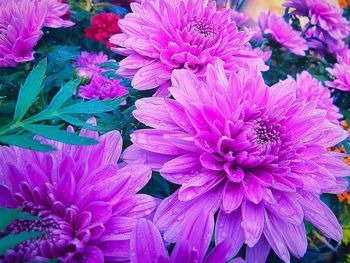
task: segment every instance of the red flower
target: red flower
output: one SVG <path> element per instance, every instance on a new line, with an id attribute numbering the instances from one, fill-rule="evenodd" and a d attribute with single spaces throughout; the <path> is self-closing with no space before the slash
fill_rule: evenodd
<path id="1" fill-rule="evenodd" d="M 105 13 L 101 14 L 96 14 L 93 18 L 92 23 L 90 27 L 86 28 L 85 33 L 85 37 L 100 41 L 106 43 L 107 47 L 109 48 L 114 46 L 113 44 L 109 42 L 110 37 L 116 34 L 121 32 L 121 31 L 118 25 L 118 21 L 122 18 L 118 15 L 111 13 Z"/>

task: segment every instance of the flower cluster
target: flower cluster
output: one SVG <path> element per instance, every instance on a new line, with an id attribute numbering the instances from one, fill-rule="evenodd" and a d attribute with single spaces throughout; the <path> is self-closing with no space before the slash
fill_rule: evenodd
<path id="1" fill-rule="evenodd" d="M 14 67 L 18 63 L 30 61 L 34 59 L 34 53 L 33 49 L 39 40 L 43 35 L 43 27 L 59 28 L 60 27 L 69 27 L 75 24 L 61 18 L 69 9 L 69 5 L 62 3 L 57 0 L 42 0 L 38 1 L 16 0 L 0 1 L 0 67 Z"/>
<path id="2" fill-rule="evenodd" d="M 303 257 L 308 247 L 307 221 L 320 231 L 325 237 L 340 242 L 343 237 L 342 226 L 321 195 L 337 193 L 342 207 L 350 203 L 347 178 L 350 174 L 349 140 L 350 76 L 350 50 L 345 40 L 350 33 L 350 23 L 343 16 L 343 11 L 323 0 L 286 0 L 284 4 L 288 8 L 283 17 L 269 12 L 260 14 L 256 22 L 242 12 L 229 9 L 233 1 L 185 0 L 142 0 L 76 1 L 70 15 L 68 4 L 62 0 L 0 0 L 0 66 L 5 67 L 34 59 L 33 48 L 42 36 L 44 27 L 56 28 L 73 26 L 65 17 L 72 15 L 79 26 L 63 33 L 50 32 L 48 44 L 41 42 L 37 57 L 46 57 L 33 68 L 22 83 L 22 73 L 11 67 L 0 74 L 0 109 L 7 107 L 0 128 L 0 207 L 11 208 L 37 216 L 38 220 L 17 218 L 0 230 L 0 241 L 20 232 L 39 233 L 35 238 L 13 245 L 0 255 L 0 262 L 29 262 L 56 259 L 60 262 L 203 263 L 265 263 L 271 250 L 284 262 Z M 23 83 L 14 95 L 2 91 Z M 91 23 L 86 29 L 76 28 Z M 301 17 L 309 17 L 304 25 Z M 13 111 L 7 106 L 16 103 Z"/>
<path id="3" fill-rule="evenodd" d="M 343 39 L 349 35 L 350 31 L 350 22 L 348 21 L 342 16 L 343 10 L 331 4 L 326 0 L 286 0 L 283 6 L 293 9 L 292 14 L 300 16 L 305 16 L 309 18 L 309 23 L 304 27 L 307 28 L 314 27 L 308 34 L 309 37 L 316 40 L 311 42 L 310 47 L 322 47 L 324 52 L 337 53 L 341 53 L 344 49 L 345 43 L 344 45 Z"/>
<path id="4" fill-rule="evenodd" d="M 107 56 L 101 52 L 97 54 L 90 54 L 84 51 L 78 58 L 76 63 L 77 69 L 77 75 L 85 79 L 91 79 L 90 83 L 86 85 L 80 87 L 79 96 L 86 99 L 98 99 L 102 100 L 107 99 L 112 99 L 119 98 L 123 96 L 128 93 L 127 88 L 120 84 L 121 79 L 116 79 L 112 80 L 102 75 L 102 73 L 107 71 L 111 69 L 106 68 L 102 68 L 98 65 L 105 63 L 109 61 Z"/>

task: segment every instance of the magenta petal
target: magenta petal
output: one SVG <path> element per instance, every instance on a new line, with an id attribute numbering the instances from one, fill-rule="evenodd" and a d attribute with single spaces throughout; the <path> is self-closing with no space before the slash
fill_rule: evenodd
<path id="1" fill-rule="evenodd" d="M 215 247 L 206 258 L 204 261 L 204 263 L 224 263 L 227 261 L 229 252 L 231 247 L 231 241 L 228 239 L 223 242 L 219 244 L 216 246 Z"/>
<path id="2" fill-rule="evenodd" d="M 167 253 L 164 246 L 163 241 L 158 229 L 149 221 L 144 219 L 140 219 L 137 224 L 132 233 L 131 238 L 130 244 L 131 256 L 131 263 L 150 263 L 157 262 L 158 257 L 166 257 Z"/>
<path id="3" fill-rule="evenodd" d="M 104 223 L 108 221 L 108 220 L 111 216 L 112 212 L 112 208 L 110 204 L 106 202 L 100 201 L 96 201 L 86 205 L 88 206 L 84 209 L 91 212 L 92 214 L 92 222 L 99 222 Z"/>
<path id="4" fill-rule="evenodd" d="M 207 171 L 209 170 L 204 170 L 204 171 L 198 174 L 194 175 L 191 179 L 184 183 L 180 189 L 178 194 L 179 200 L 183 201 L 187 201 L 192 200 L 197 197 L 207 192 L 220 183 L 224 178 L 217 173 L 218 172 Z"/>
<path id="5" fill-rule="evenodd" d="M 131 139 L 134 144 L 142 149 L 157 153 L 168 155 L 176 155 L 185 154 L 186 151 L 176 146 L 167 140 L 163 138 L 165 134 L 173 134 L 169 131 L 163 131 L 148 129 L 144 129 L 142 130 L 138 130 L 131 135 Z"/>
<path id="6" fill-rule="evenodd" d="M 129 164 L 124 167 L 118 170 L 116 177 L 121 181 L 126 180 L 128 180 L 127 188 L 129 193 L 134 194 L 138 192 L 140 190 L 147 184 L 151 177 L 152 173 L 151 169 L 147 166 L 145 165 Z"/>
<path id="7" fill-rule="evenodd" d="M 90 246 L 86 248 L 85 249 L 79 260 L 79 262 L 86 263 L 103 263 L 104 261 L 104 257 L 103 253 L 98 247 L 94 246 Z"/>
<path id="8" fill-rule="evenodd" d="M 194 251 L 199 254 L 197 259 L 200 263 L 202 261 L 206 253 L 209 246 L 214 228 L 214 218 L 213 214 L 209 211 L 205 212 L 201 212 L 193 221 L 185 222 L 184 227 L 180 233 L 177 243 L 187 243 L 189 247 L 190 251 Z M 175 246 L 174 253 L 176 254 L 179 246 Z"/>
<path id="9" fill-rule="evenodd" d="M 267 241 L 271 247 L 275 252 L 282 260 L 286 262 L 290 262 L 290 255 L 288 249 L 281 232 L 277 225 L 277 222 L 275 222 L 273 217 L 269 216 L 267 212 L 265 212 L 265 223 L 264 234 Z"/>
<path id="10" fill-rule="evenodd" d="M 262 189 L 260 183 L 256 180 L 254 176 L 250 176 L 244 181 L 242 183 L 246 198 L 250 201 L 256 204 L 258 204 L 262 199 Z"/>
<path id="11" fill-rule="evenodd" d="M 223 189 L 219 187 L 215 187 L 204 195 L 199 196 L 193 201 L 183 202 L 178 199 L 178 191 L 174 193 L 169 197 L 165 198 L 158 207 L 154 217 L 154 222 L 161 232 L 164 232 L 164 239 L 169 242 L 174 242 L 179 235 L 180 230 L 181 230 L 186 218 L 188 224 L 190 220 L 195 220 L 199 213 L 204 212 L 212 211 L 214 213 L 218 208 L 219 204 L 218 202 L 220 197 L 221 189 Z"/>
<path id="12" fill-rule="evenodd" d="M 134 205 L 131 210 L 130 210 L 123 215 L 126 216 L 133 218 L 140 218 L 150 216 L 155 209 L 157 207 L 158 203 L 154 197 L 142 194 L 137 194 L 133 199 L 134 201 Z"/>
<path id="13" fill-rule="evenodd" d="M 243 191 L 243 190 L 240 184 L 236 184 L 232 182 L 228 181 L 227 181 L 224 188 L 222 205 L 223 209 L 226 213 L 230 213 L 238 208 L 241 204 L 244 196 Z"/>
<path id="14" fill-rule="evenodd" d="M 155 153 L 144 150 L 134 145 L 132 145 L 126 149 L 123 154 L 122 157 L 123 160 L 128 163 L 139 164 L 143 164 L 148 166 L 157 171 L 158 170 L 163 167 L 163 164 L 174 158 L 174 156 Z"/>
<path id="15" fill-rule="evenodd" d="M 182 184 L 189 180 L 197 174 L 201 170 L 201 166 L 199 160 L 199 154 L 185 154 L 166 162 L 163 166 L 159 171 L 163 177 L 171 182 L 178 184 Z"/>
<path id="16" fill-rule="evenodd" d="M 298 225 L 296 225 L 285 223 L 281 220 L 279 226 L 284 237 L 284 239 L 290 251 L 294 256 L 298 258 L 302 258 L 306 252 L 308 243 L 307 240 L 307 236 L 305 227 L 304 223 L 302 223 Z"/>
<path id="17" fill-rule="evenodd" d="M 322 231 L 325 235 L 335 240 L 340 241 L 343 236 L 342 229 L 336 217 L 330 209 L 317 197 L 312 194 L 305 192 L 300 192 L 298 197 L 301 201 L 305 215 L 305 219 L 312 223 L 315 227 Z"/>
<path id="18" fill-rule="evenodd" d="M 230 248 L 229 257 L 234 257 L 238 253 L 244 242 L 244 232 L 241 226 L 241 212 L 238 210 L 228 214 L 220 210 L 216 223 L 215 238 L 215 244 L 219 244 L 227 239 L 229 240 L 231 244 Z"/>
<path id="19" fill-rule="evenodd" d="M 7 186 L 3 185 L 0 185 L 0 207 L 15 208 L 19 205 L 18 204 L 15 200 L 10 190 Z"/>
<path id="20" fill-rule="evenodd" d="M 264 226 L 264 214 L 265 210 L 263 204 L 261 203 L 257 205 L 254 204 L 248 201 L 247 201 L 243 203 L 242 208 L 242 226 L 244 230 L 246 243 L 249 247 L 253 247 L 259 240 L 261 236 Z"/>
<path id="21" fill-rule="evenodd" d="M 171 70 L 161 63 L 157 62 L 154 62 L 141 68 L 137 71 L 133 79 L 132 80 L 132 85 L 135 89 L 142 90 L 146 90 L 158 87 L 158 86 L 169 79 L 171 75 Z"/>
<path id="22" fill-rule="evenodd" d="M 270 246 L 263 235 L 261 237 L 254 247 L 251 247 L 247 246 L 246 248 L 245 259 L 246 263 L 265 263 L 270 251 Z"/>
<path id="23" fill-rule="evenodd" d="M 133 113 L 134 117 L 144 124 L 153 128 L 164 130 L 182 130 L 171 118 L 167 110 L 166 99 L 162 98 L 153 97 L 151 98 L 143 98 L 136 101 L 135 105 L 137 109 Z"/>

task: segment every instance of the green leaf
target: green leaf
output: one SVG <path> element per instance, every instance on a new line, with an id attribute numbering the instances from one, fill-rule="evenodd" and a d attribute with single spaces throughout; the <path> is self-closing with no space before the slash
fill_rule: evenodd
<path id="1" fill-rule="evenodd" d="M 0 231 L 1 231 L 9 225 L 12 221 L 17 220 L 35 220 L 39 219 L 39 218 L 30 214 L 22 212 L 18 209 L 0 208 L 0 212 L 1 216 L 0 221 Z"/>
<path id="2" fill-rule="evenodd" d="M 16 122 L 22 120 L 22 119 L 28 110 L 33 104 L 42 89 L 42 84 L 44 80 L 47 66 L 47 62 L 45 58 L 44 60 L 40 61 L 38 65 L 31 71 L 25 82 L 21 87 L 19 93 L 17 102 L 13 121 Z"/>
<path id="3" fill-rule="evenodd" d="M 10 234 L 0 239 L 0 255 L 1 255 L 5 254 L 7 250 L 18 245 L 19 244 L 23 242 L 40 236 L 43 233 L 37 232 L 22 232 L 18 234 Z"/>
<path id="4" fill-rule="evenodd" d="M 60 114 L 58 117 L 64 121 L 71 124 L 72 125 L 85 128 L 85 129 L 92 130 L 98 130 L 98 128 L 97 126 L 93 126 L 87 123 L 86 122 L 74 117 L 68 115 Z"/>
<path id="5" fill-rule="evenodd" d="M 8 145 L 12 145 L 32 150 L 46 152 L 56 150 L 52 146 L 44 144 L 37 140 L 33 139 L 33 135 L 28 136 L 28 134 L 24 134 L 22 135 L 16 135 L 0 136 L 0 142 L 1 142 Z"/>
<path id="6" fill-rule="evenodd" d="M 75 90 L 79 85 L 80 83 L 80 79 L 76 79 L 71 81 L 70 81 L 62 87 L 59 91 L 54 97 L 47 108 L 48 111 L 55 111 L 62 107 L 62 106 L 73 94 Z"/>
<path id="7" fill-rule="evenodd" d="M 65 107 L 60 110 L 60 113 L 67 114 L 96 114 L 115 110 L 120 104 L 123 100 L 124 99 L 116 99 L 114 100 L 98 100 L 82 101 L 72 105 Z"/>
<path id="8" fill-rule="evenodd" d="M 107 62 L 99 64 L 100 67 L 102 68 L 113 69 L 115 70 L 119 69 L 119 64 L 118 62 L 114 62 L 110 61 L 108 62 Z"/>
<path id="9" fill-rule="evenodd" d="M 80 79 L 75 79 L 65 84 L 57 93 L 51 101 L 47 108 L 41 112 L 34 116 L 28 119 L 27 122 L 31 122 L 31 123 L 40 121 L 45 120 L 49 120 L 58 117 L 58 111 L 67 100 L 73 95 L 74 91 L 78 86 L 80 83 Z"/>
<path id="10" fill-rule="evenodd" d="M 56 126 L 43 125 L 35 124 L 24 124 L 23 127 L 24 128 L 29 131 L 49 139 L 61 142 L 74 145 L 89 145 L 98 144 L 98 143 L 95 139 L 79 136 L 72 132 L 64 131 L 66 130 L 61 130 Z"/>

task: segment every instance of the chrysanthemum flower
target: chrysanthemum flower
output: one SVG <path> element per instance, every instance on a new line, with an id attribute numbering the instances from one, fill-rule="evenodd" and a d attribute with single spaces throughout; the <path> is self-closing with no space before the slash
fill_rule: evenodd
<path id="1" fill-rule="evenodd" d="M 349 175 L 349 168 L 343 161 L 344 154 L 327 151 L 327 147 L 333 146 L 346 138 L 347 134 L 341 127 L 330 122 L 326 117 L 327 112 L 317 108 L 317 101 L 309 101 L 297 95 L 296 87 L 285 82 L 281 82 L 270 88 L 264 84 L 261 74 L 255 70 L 242 70 L 233 74 L 227 79 L 222 63 L 217 62 L 215 66 L 208 66 L 205 82 L 200 81 L 190 70 L 178 70 L 174 72 L 170 91 L 175 100 L 155 97 L 142 99 L 136 102 L 137 110 L 133 113 L 137 119 L 153 129 L 136 130 L 131 137 L 134 145 L 127 149 L 123 158 L 125 161 L 143 163 L 151 166 L 170 182 L 180 185 L 179 189 L 160 204 L 153 220 L 168 242 L 176 241 L 185 218 L 193 218 L 201 211 L 215 212 L 219 210 L 215 231 L 215 240 L 217 245 L 227 238 L 232 239 L 231 256 L 237 253 L 244 243 L 248 244 L 246 262 L 264 262 L 271 247 L 283 261 L 289 262 L 291 252 L 295 257 L 303 257 L 307 247 L 304 219 L 312 223 L 327 236 L 339 241 L 342 237 L 342 229 L 333 213 L 320 199 L 321 193 L 342 193 L 347 186 L 347 181 L 341 177 Z"/>
<path id="2" fill-rule="evenodd" d="M 350 91 L 350 74 L 349 70 L 350 66 L 350 50 L 347 50 L 347 52 L 345 52 L 344 56 L 339 55 L 337 56 L 338 62 L 332 67 L 334 68 L 327 68 L 327 71 L 332 74 L 335 78 L 335 80 L 333 81 L 327 81 L 326 84 L 330 87 L 345 91 Z"/>
<path id="3" fill-rule="evenodd" d="M 12 0 L 8 1 L 1 1 L 0 4 L 0 67 L 14 67 L 17 63 L 29 61 L 34 59 L 33 55 L 34 53 L 32 49 L 43 35 L 42 29 L 46 15 L 46 7 L 42 4 L 35 1 L 19 1 Z"/>
<path id="4" fill-rule="evenodd" d="M 156 200 L 147 195 L 135 194 L 149 181 L 151 174 L 150 169 L 142 165 L 126 165 L 116 164 L 122 149 L 122 139 L 118 131 L 113 131 L 100 136 L 95 132 L 83 130 L 80 135 L 97 139 L 100 143 L 94 146 L 74 146 L 56 142 L 50 143 L 59 150 L 49 153 L 44 153 L 25 150 L 15 147 L 0 147 L 0 206 L 21 208 L 25 211 L 41 217 L 41 221 L 15 221 L 3 231 L 17 233 L 21 231 L 41 231 L 44 235 L 21 244 L 7 251 L 5 255 L 0 258 L 0 262 L 19 262 L 40 261 L 51 258 L 55 258 L 62 262 L 87 262 L 124 261 L 128 260 L 130 255 L 129 241 L 131 232 L 138 219 L 151 214 L 156 205 Z"/>
<path id="5" fill-rule="evenodd" d="M 327 0 L 287 0 L 283 5 L 289 8 L 295 8 L 291 13 L 295 14 L 309 17 L 311 25 L 317 26 L 317 31 L 322 34 L 327 38 L 329 37 L 338 40 L 346 38 L 350 32 L 350 23 L 342 16 L 343 10 L 335 5 L 330 4 Z"/>
<path id="6" fill-rule="evenodd" d="M 93 53 L 89 53 L 83 50 L 77 59 L 75 66 L 79 67 L 80 68 L 87 68 L 94 72 L 94 73 L 98 72 L 99 73 L 103 71 L 109 69 L 102 68 L 98 65 L 105 63 L 109 61 L 108 56 L 102 52 L 96 53 L 98 54 Z"/>
<path id="7" fill-rule="evenodd" d="M 34 55 L 33 49 L 39 40 L 43 35 L 42 29 L 44 26 L 51 27 L 71 26 L 73 23 L 63 20 L 59 17 L 63 13 L 59 11 L 67 11 L 69 7 L 67 4 L 59 3 L 55 0 L 42 0 L 38 1 L 18 0 L 10 0 L 8 1 L 0 1 L 0 67 L 14 67 L 18 63 L 30 61 L 34 59 L 33 55 Z"/>
<path id="8" fill-rule="evenodd" d="M 305 55 L 305 51 L 309 49 L 308 48 L 306 41 L 301 35 L 301 33 L 294 30 L 291 25 L 285 22 L 283 18 L 276 15 L 270 12 L 266 13 L 261 13 L 259 17 L 259 26 L 264 34 L 268 34 L 272 39 L 278 43 L 283 47 L 295 54 L 303 56 Z"/>
<path id="9" fill-rule="evenodd" d="M 66 14 L 69 10 L 69 5 L 60 0 L 41 0 L 41 1 L 46 3 L 47 7 L 47 15 L 45 19 L 45 23 L 44 26 L 46 27 L 57 28 L 66 27 L 70 27 L 74 25 L 74 23 L 68 20 L 62 19 Z"/>
<path id="10" fill-rule="evenodd" d="M 153 1 L 143 1 L 131 4 L 132 12 L 118 23 L 123 33 L 112 37 L 110 41 L 120 47 L 111 49 L 119 54 L 129 56 L 120 62 L 120 69 L 116 72 L 121 76 L 132 78 L 132 85 L 135 89 L 144 90 L 159 87 L 158 93 L 163 95 L 168 93 L 167 89 L 170 85 L 171 75 L 174 69 L 189 69 L 198 75 L 203 75 L 208 64 L 219 58 L 225 62 L 225 70 L 230 71 L 237 70 L 241 67 L 247 67 L 255 63 L 260 65 L 262 69 L 267 69 L 262 60 L 255 55 L 247 45 L 251 35 L 243 31 L 239 32 L 234 21 L 230 15 L 230 10 L 224 9 L 216 11 L 215 1 L 197 0 L 157 0 Z"/>
<path id="11" fill-rule="evenodd" d="M 333 103 L 333 98 L 331 98 L 330 92 L 327 88 L 323 86 L 321 82 L 311 76 L 310 72 L 304 71 L 302 73 L 297 75 L 296 82 L 296 86 L 297 96 L 304 98 L 309 102 L 313 101 L 317 102 L 316 108 L 324 110 L 327 112 L 326 118 L 333 123 L 339 124 L 339 119 L 343 116 L 339 114 L 339 110 Z"/>
<path id="12" fill-rule="evenodd" d="M 225 263 L 228 258 L 227 257 L 230 248 L 228 239 L 214 248 L 209 255 L 205 258 L 206 253 L 212 238 L 212 233 L 214 226 L 214 220 L 213 215 L 202 213 L 191 224 L 186 224 L 181 233 L 173 250 L 170 257 L 169 257 L 158 229 L 149 221 L 145 219 L 140 219 L 138 222 L 131 235 L 130 248 L 131 246 L 131 263 L 191 263 L 195 262 L 200 263 Z M 239 263 L 239 261 L 235 260 L 230 262 L 235 263 Z"/>
<path id="13" fill-rule="evenodd" d="M 128 93 L 128 89 L 124 86 L 120 84 L 121 79 L 116 79 L 112 80 L 105 77 L 100 74 L 94 74 L 91 81 L 89 84 L 80 87 L 78 95 L 83 98 L 88 99 L 100 99 L 98 100 L 111 99 L 120 98 Z"/>

